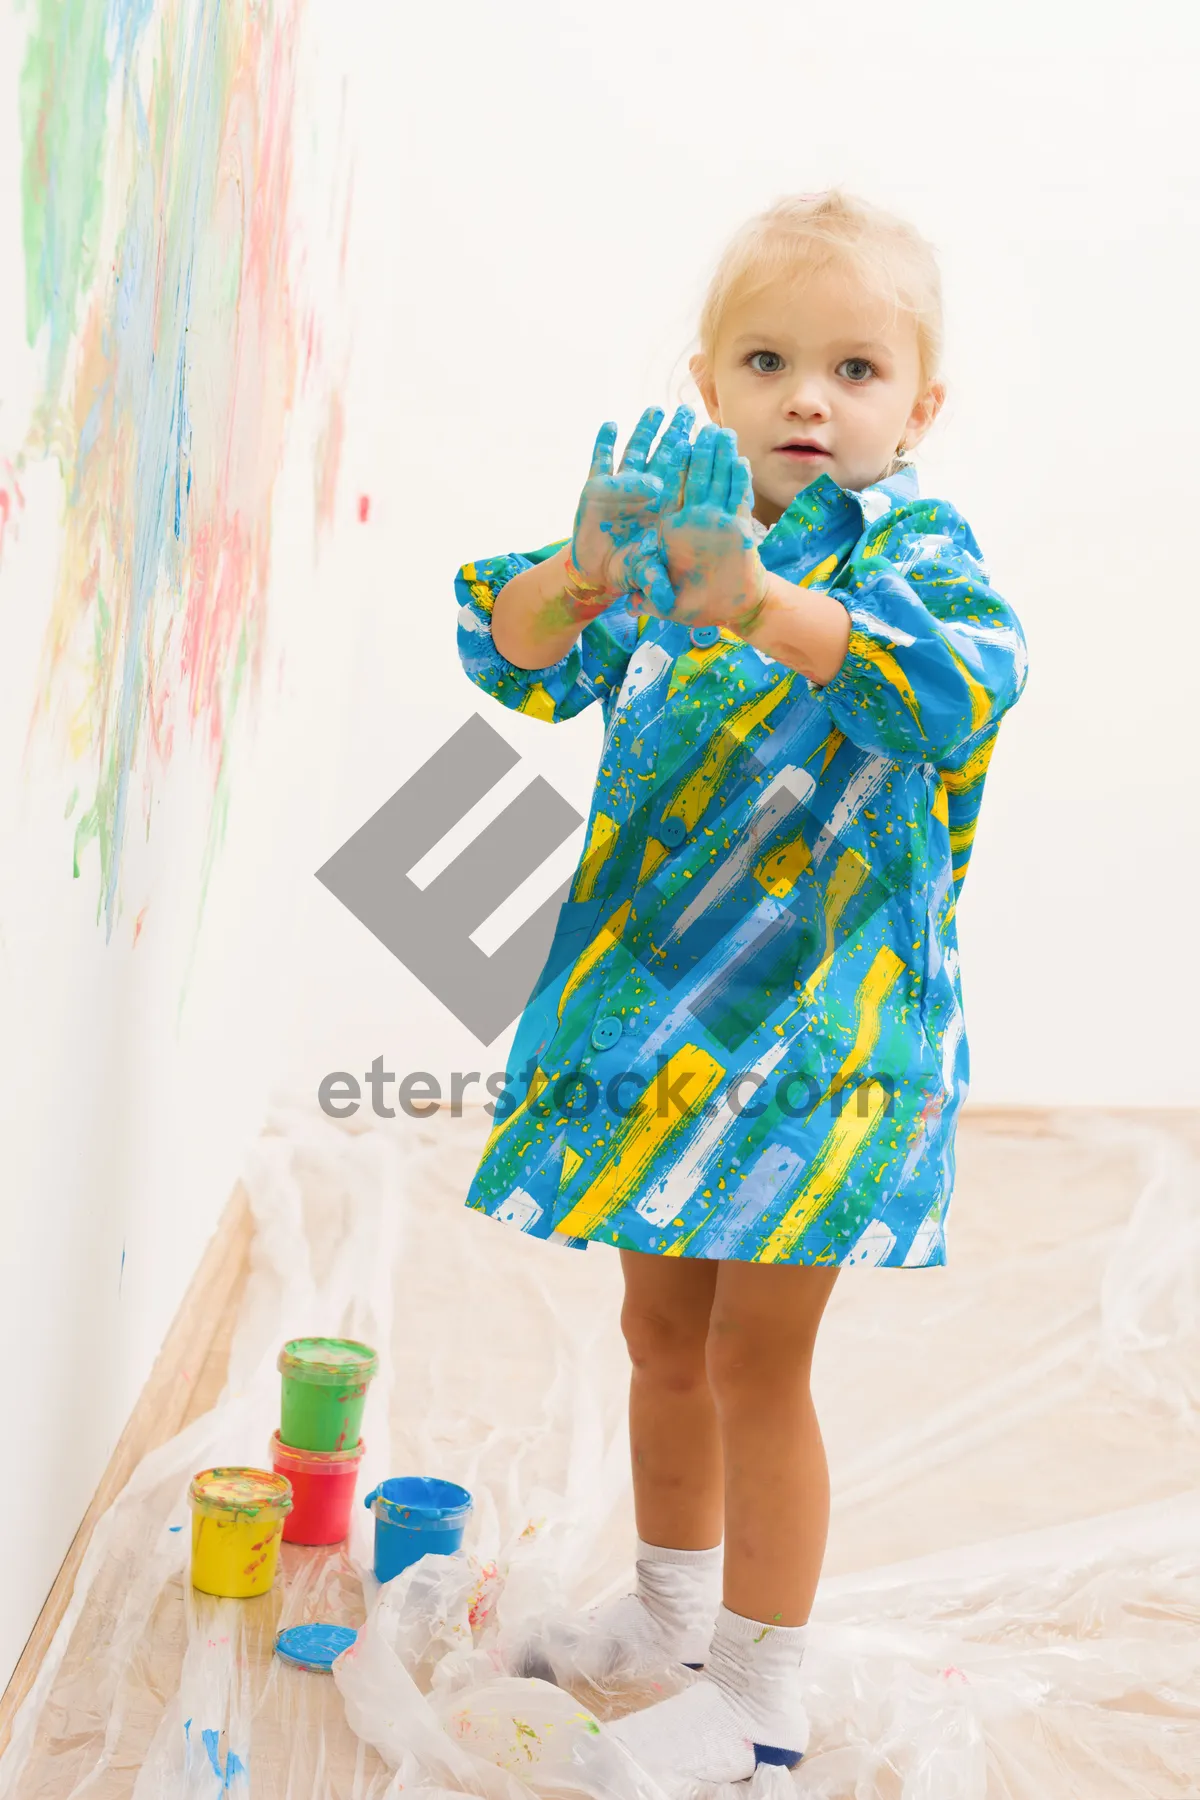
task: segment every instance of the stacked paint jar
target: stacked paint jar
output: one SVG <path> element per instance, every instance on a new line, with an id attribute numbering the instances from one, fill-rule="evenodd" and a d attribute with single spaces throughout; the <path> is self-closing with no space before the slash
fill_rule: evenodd
<path id="1" fill-rule="evenodd" d="M 293 1505 L 284 1522 L 283 1541 L 305 1545 L 327 1545 L 341 1542 L 347 1537 L 359 1467 L 364 1451 L 360 1428 L 367 1389 L 379 1366 L 376 1352 L 363 1343 L 345 1339 L 303 1338 L 288 1341 L 280 1352 L 277 1365 L 282 1377 L 281 1423 L 271 1440 L 272 1469 L 291 1484 Z"/>

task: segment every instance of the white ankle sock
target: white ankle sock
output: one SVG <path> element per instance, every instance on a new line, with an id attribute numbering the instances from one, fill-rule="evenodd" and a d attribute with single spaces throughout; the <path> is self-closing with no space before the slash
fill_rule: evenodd
<path id="1" fill-rule="evenodd" d="M 806 1627 L 778 1627 L 741 1617 L 720 1606 L 704 1676 L 682 1692 L 603 1728 L 628 1749 L 646 1771 L 715 1782 L 747 1779 L 760 1763 L 794 1766 L 807 1748 L 809 1725 L 803 1702 L 800 1670 Z"/>
<path id="2" fill-rule="evenodd" d="M 700 1666 L 707 1656 L 720 1599 L 723 1559 L 721 1546 L 699 1552 L 652 1546 L 637 1539 L 636 1590 L 568 1620 L 550 1620 L 517 1650 L 514 1672 L 562 1683 L 581 1677 L 600 1686 L 619 1685 L 678 1661 Z"/>
<path id="3" fill-rule="evenodd" d="M 667 1651 L 673 1659 L 697 1665 L 705 1662 L 720 1601 L 723 1565 L 723 1546 L 697 1551 L 653 1546 L 638 1538 L 637 1547 L 635 1598 L 650 1616 Z"/>
<path id="4" fill-rule="evenodd" d="M 808 1720 L 802 1701 L 801 1665 L 808 1627 L 784 1627 L 750 1620 L 731 1612 L 723 1604 L 719 1609 L 705 1676 L 743 1707 L 752 1725 L 755 1744 L 774 1750 L 803 1754 L 807 1744 Z"/>

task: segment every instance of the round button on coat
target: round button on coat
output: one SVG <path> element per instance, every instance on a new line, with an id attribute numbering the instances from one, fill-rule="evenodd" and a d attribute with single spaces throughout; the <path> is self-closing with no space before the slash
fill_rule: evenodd
<path id="1" fill-rule="evenodd" d="M 720 634 L 718 627 L 694 627 L 690 633 L 691 643 L 698 647 L 709 647 L 718 641 Z"/>
<path id="2" fill-rule="evenodd" d="M 607 1049 L 616 1043 L 622 1034 L 623 1026 L 620 1018 L 609 1016 L 597 1022 L 590 1035 L 593 1046 L 598 1049 Z"/>
<path id="3" fill-rule="evenodd" d="M 676 816 L 668 816 L 661 820 L 656 833 L 660 840 L 669 847 L 676 847 L 682 843 L 687 835 L 687 829 L 682 819 Z"/>

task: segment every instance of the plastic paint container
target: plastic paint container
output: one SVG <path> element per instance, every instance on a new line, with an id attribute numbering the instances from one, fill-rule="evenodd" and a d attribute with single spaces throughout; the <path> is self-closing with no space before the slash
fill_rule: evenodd
<path id="1" fill-rule="evenodd" d="M 362 1439 L 350 1450 L 327 1452 L 302 1451 L 283 1443 L 278 1429 L 272 1436 L 270 1446 L 272 1469 L 290 1481 L 294 1504 L 284 1523 L 283 1538 L 286 1542 L 311 1546 L 341 1543 L 347 1536 L 360 1463 L 365 1447 Z"/>
<path id="2" fill-rule="evenodd" d="M 386 1480 L 365 1497 L 364 1504 L 375 1516 L 374 1572 L 381 1583 L 388 1580 L 427 1554 L 452 1554 L 460 1549 L 466 1524 L 473 1503 L 471 1493 L 457 1484 L 433 1478 L 403 1477 Z"/>
<path id="3" fill-rule="evenodd" d="M 366 1390 L 378 1367 L 378 1354 L 367 1345 L 351 1340 L 327 1338 L 304 1338 L 288 1341 L 280 1352 L 277 1365 L 283 1377 L 280 1438 L 288 1447 L 324 1452 L 341 1451 L 358 1443 Z"/>
<path id="4" fill-rule="evenodd" d="M 328 1672 L 337 1656 L 354 1642 L 357 1634 L 353 1629 L 326 1623 L 310 1623 L 287 1628 L 281 1631 L 276 1639 L 275 1652 L 282 1660 L 300 1668 L 314 1672 Z"/>
<path id="5" fill-rule="evenodd" d="M 292 1507 L 291 1483 L 282 1475 L 247 1467 L 218 1467 L 197 1473 L 188 1488 L 192 1516 L 191 1585 L 204 1592 L 223 1597 L 249 1597 L 268 1592 L 274 1580 L 284 1519 Z"/>

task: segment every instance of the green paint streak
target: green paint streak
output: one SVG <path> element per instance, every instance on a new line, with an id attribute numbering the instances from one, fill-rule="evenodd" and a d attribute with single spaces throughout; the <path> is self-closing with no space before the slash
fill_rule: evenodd
<path id="1" fill-rule="evenodd" d="M 57 395 L 81 297 L 93 276 L 101 218 L 105 131 L 110 69 L 104 43 L 107 7 L 94 0 L 38 0 L 20 81 L 19 102 L 22 141 L 23 227 L 26 273 L 26 331 L 31 346 L 46 325 L 51 331 L 47 391 Z"/>

